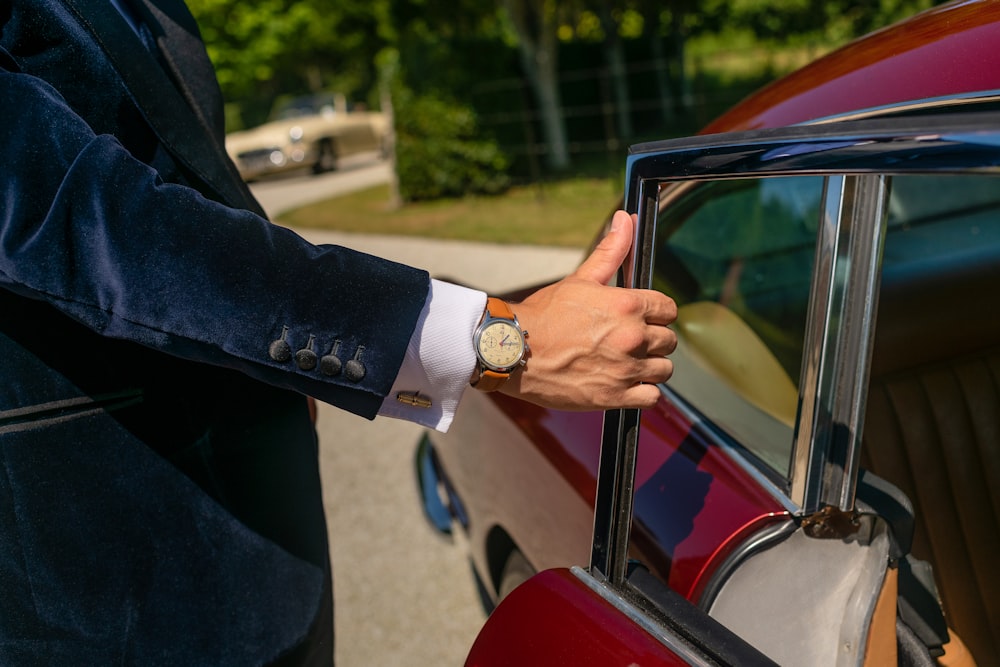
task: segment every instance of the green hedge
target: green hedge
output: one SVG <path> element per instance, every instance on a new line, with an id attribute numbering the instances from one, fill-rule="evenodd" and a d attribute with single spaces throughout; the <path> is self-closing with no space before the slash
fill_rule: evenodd
<path id="1" fill-rule="evenodd" d="M 468 107 L 429 95 L 417 96 L 407 93 L 397 97 L 395 104 L 397 170 L 401 195 L 405 201 L 429 200 L 444 197 L 459 197 L 471 194 L 500 194 L 510 187 L 509 161 L 494 140 L 483 138 L 474 112 Z"/>

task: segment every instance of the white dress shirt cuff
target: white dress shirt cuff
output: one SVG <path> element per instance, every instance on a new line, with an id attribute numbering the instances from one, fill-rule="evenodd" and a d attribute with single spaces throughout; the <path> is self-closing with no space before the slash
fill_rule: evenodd
<path id="1" fill-rule="evenodd" d="M 486 293 L 479 291 L 432 279 L 428 296 L 407 348 L 404 360 L 389 394 L 383 402 L 378 415 L 408 420 L 443 432 L 448 429 L 475 368 L 476 360 L 472 338 L 485 310 Z M 420 403 L 431 402 L 427 407 L 399 401 L 399 395 L 418 398 Z"/>

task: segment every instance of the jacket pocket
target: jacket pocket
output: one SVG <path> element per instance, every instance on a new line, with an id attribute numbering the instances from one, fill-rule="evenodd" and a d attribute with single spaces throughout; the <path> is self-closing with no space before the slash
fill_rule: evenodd
<path id="1" fill-rule="evenodd" d="M 143 401 L 143 392 L 139 389 L 128 389 L 98 396 L 78 396 L 31 405 L 0 410 L 0 435 L 49 426 L 77 418 L 90 416 L 103 412 L 111 412 L 138 404 Z"/>

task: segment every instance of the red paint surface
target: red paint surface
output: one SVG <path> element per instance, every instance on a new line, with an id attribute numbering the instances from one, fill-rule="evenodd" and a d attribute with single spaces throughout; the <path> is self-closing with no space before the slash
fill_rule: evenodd
<path id="1" fill-rule="evenodd" d="M 842 48 L 761 90 L 705 128 L 704 133 L 784 126 L 848 112 L 916 100 L 1000 89 L 1000 3 L 996 0 L 973 0 L 937 7 L 899 24 L 874 33 Z"/>
<path id="2" fill-rule="evenodd" d="M 690 424 L 675 407 L 662 400 L 657 409 L 644 413 L 640 438 L 635 515 L 635 524 L 668 523 L 662 531 L 674 535 L 668 583 L 670 587 L 693 602 L 718 564 L 746 535 L 784 516 L 786 511 L 774 497 L 762 489 L 753 478 L 726 453 L 691 431 Z M 657 473 L 665 469 L 672 456 L 674 461 L 681 459 L 684 465 L 679 474 L 683 479 L 658 478 Z M 638 540 L 640 529 L 636 524 L 635 531 Z M 680 487 L 671 493 L 671 485 Z"/>
<path id="3" fill-rule="evenodd" d="M 524 667 L 562 665 L 581 667 L 616 665 L 656 665 L 665 667 L 682 666 L 688 664 L 668 651 L 666 646 L 635 625 L 566 569 L 544 571 L 518 588 L 499 605 L 478 637 L 466 661 L 466 667 L 483 667 L 499 665 Z"/>
<path id="4" fill-rule="evenodd" d="M 643 412 L 636 472 L 636 499 L 632 554 L 678 592 L 693 601 L 718 562 L 749 533 L 784 515 L 784 508 L 727 454 L 698 435 L 678 409 L 663 399 L 656 409 Z M 571 413 L 550 411 L 497 395 L 497 403 L 575 491 L 593 509 L 600 452 L 600 437 L 603 413 Z M 539 495 L 539 488 L 515 488 L 515 494 Z M 586 559 L 575 563 L 543 564 L 543 569 L 553 565 L 588 565 Z M 512 482 L 521 476 L 512 473 Z"/>

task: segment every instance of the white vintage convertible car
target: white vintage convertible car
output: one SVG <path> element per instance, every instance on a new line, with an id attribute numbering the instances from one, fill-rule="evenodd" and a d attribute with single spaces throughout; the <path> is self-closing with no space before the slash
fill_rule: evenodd
<path id="1" fill-rule="evenodd" d="M 276 107 L 269 122 L 249 130 L 230 133 L 226 139 L 227 151 L 236 164 L 242 177 L 249 181 L 268 175 L 295 169 L 310 168 L 315 174 L 335 169 L 340 158 L 363 153 L 383 154 L 385 150 L 388 121 L 383 113 L 355 110 L 349 111 L 342 94 L 319 94 L 292 99 Z"/>

